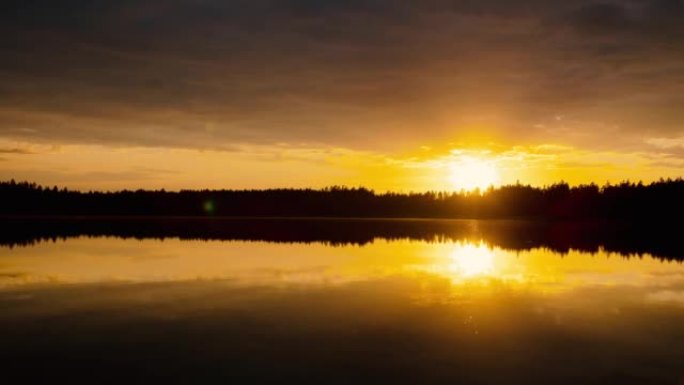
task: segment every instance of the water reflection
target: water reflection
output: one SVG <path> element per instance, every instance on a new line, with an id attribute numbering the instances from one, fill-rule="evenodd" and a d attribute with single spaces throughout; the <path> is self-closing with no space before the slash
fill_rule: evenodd
<path id="1" fill-rule="evenodd" d="M 495 269 L 494 256 L 494 252 L 482 242 L 477 245 L 471 243 L 457 244 L 451 255 L 452 262 L 449 266 L 448 271 L 458 277 L 469 278 L 493 274 Z"/>
<path id="2" fill-rule="evenodd" d="M 434 242 L 378 239 L 363 245 L 347 244 L 334 247 L 321 243 L 280 243 L 257 241 L 139 240 L 99 237 L 73 237 L 65 240 L 0 251 L 0 340 L 0 368 L 7 378 L 23 378 L 22 383 L 43 383 L 64 380 L 70 383 L 120 383 L 134 378 L 142 382 L 189 383 L 270 383 L 284 380 L 299 383 L 432 383 L 619 384 L 632 383 L 677 384 L 684 379 L 684 264 L 645 253 L 635 259 L 599 248 L 592 253 L 572 249 L 562 254 L 545 247 L 511 250 L 483 239 Z"/>
<path id="3" fill-rule="evenodd" d="M 42 242 L 84 236 L 92 237 L 113 236 L 129 239 L 173 239 L 196 240 L 262 241 L 278 243 L 320 243 L 333 246 L 364 245 L 380 240 L 394 241 L 405 240 L 432 242 L 478 242 L 483 239 L 490 245 L 516 251 L 547 248 L 559 253 L 577 250 L 594 253 L 602 249 L 628 256 L 650 254 L 658 258 L 684 260 L 684 247 L 679 228 L 663 222 L 613 222 L 597 221 L 565 222 L 498 220 L 483 221 L 473 220 L 368 219 L 322 219 L 216 218 L 115 218 L 12 218 L 0 234 L 0 246 L 19 247 Z"/>
<path id="4" fill-rule="evenodd" d="M 332 247 L 322 244 L 288 244 L 264 242 L 223 241 L 141 240 L 80 237 L 54 243 L 40 243 L 33 247 L 0 250 L 0 288 L 25 285 L 124 282 L 158 282 L 200 280 L 228 280 L 245 284 L 328 284 L 377 279 L 390 276 L 414 276 L 424 274 L 446 278 L 455 286 L 466 282 L 522 284 L 544 291 L 558 290 L 588 285 L 640 285 L 652 283 L 665 284 L 670 277 L 680 278 L 684 271 L 684 264 L 676 261 L 663 261 L 647 253 L 638 258 L 631 258 L 599 249 L 595 254 L 572 250 L 562 255 L 547 248 L 513 251 L 494 246 L 482 240 L 432 243 L 407 240 L 391 241 L 379 240 L 361 247 L 352 245 Z"/>

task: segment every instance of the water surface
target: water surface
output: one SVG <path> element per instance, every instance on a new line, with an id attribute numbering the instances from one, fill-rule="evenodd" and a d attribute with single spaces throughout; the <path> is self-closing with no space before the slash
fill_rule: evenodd
<path id="1" fill-rule="evenodd" d="M 481 230 L 492 224 L 467 222 L 467 235 L 450 237 L 374 236 L 364 242 L 331 242 L 324 239 L 274 239 L 195 240 L 164 237 L 160 239 L 70 235 L 64 239 L 0 248 L 0 335 L 3 344 L 0 355 L 3 373 L 32 382 L 64 380 L 83 383 L 112 383 L 150 381 L 173 383 L 262 383 L 285 379 L 305 383 L 550 383 L 681 384 L 684 378 L 684 265 L 675 258 L 645 251 L 615 252 L 598 243 L 591 250 L 568 248 L 564 250 L 528 242 L 539 234 L 515 233 L 525 247 L 513 247 Z"/>

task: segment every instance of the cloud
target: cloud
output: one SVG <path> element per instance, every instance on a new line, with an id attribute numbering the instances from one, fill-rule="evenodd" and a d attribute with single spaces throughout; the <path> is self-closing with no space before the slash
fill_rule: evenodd
<path id="1" fill-rule="evenodd" d="M 28 150 L 19 148 L 4 148 L 0 147 L 0 154 L 32 154 L 32 152 Z"/>
<path id="2" fill-rule="evenodd" d="M 242 0 L 227 2 L 213 0 L 131 1 L 70 1 L 66 3 L 39 0 L 12 2 L 0 18 L 0 46 L 3 52 L 0 76 L 0 137 L 54 143 L 81 143 L 230 149 L 237 145 L 289 143 L 387 151 L 454 140 L 478 130 L 504 141 L 559 142 L 590 148 L 604 144 L 630 150 L 644 145 L 644 137 L 667 137 L 682 131 L 684 88 L 682 7 L 682 1 L 587 1 L 571 2 L 528 0 L 514 2 L 499 0 L 465 1 L 439 0 L 409 1 Z M 558 115 L 568 116 L 566 121 L 549 124 Z"/>
<path id="3" fill-rule="evenodd" d="M 627 7 L 623 4 L 617 3 L 602 2 L 598 3 L 591 3 L 583 5 L 570 14 L 570 21 L 580 32 L 587 33 L 596 33 L 619 32 L 626 31 L 635 27 L 635 23 L 628 11 Z"/>
<path id="4" fill-rule="evenodd" d="M 641 1 L 620 1 L 586 2 L 570 13 L 569 21 L 581 32 L 602 33 L 632 33 L 636 37 L 647 39 L 656 37 L 674 42 L 676 37 L 684 32 L 684 28 L 680 22 L 680 18 L 684 12 L 684 3 L 680 0 L 643 0 Z"/>
<path id="5" fill-rule="evenodd" d="M 684 148 L 684 136 L 673 138 L 650 138 L 646 140 L 646 143 L 662 149 L 671 149 Z"/>

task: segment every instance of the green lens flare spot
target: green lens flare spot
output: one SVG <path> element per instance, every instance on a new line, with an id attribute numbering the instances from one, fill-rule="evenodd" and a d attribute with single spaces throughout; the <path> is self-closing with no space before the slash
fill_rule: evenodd
<path id="1" fill-rule="evenodd" d="M 205 212 L 206 213 L 210 215 L 214 214 L 215 210 L 215 204 L 213 200 L 208 200 L 203 203 L 203 208 Z"/>

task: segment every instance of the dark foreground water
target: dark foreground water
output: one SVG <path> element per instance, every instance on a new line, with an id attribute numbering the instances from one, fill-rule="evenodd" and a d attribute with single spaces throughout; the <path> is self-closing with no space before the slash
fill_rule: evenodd
<path id="1" fill-rule="evenodd" d="M 98 224 L 17 224 L 12 240 L 5 234 L 0 252 L 0 370 L 9 383 L 170 383 L 209 384 L 220 383 L 413 384 L 684 384 L 684 266 L 673 240 L 655 238 L 644 242 L 616 231 L 604 236 L 605 224 L 587 233 L 587 225 L 522 224 L 467 221 L 342 221 L 233 221 L 194 224 L 184 231 L 171 222 Z"/>

